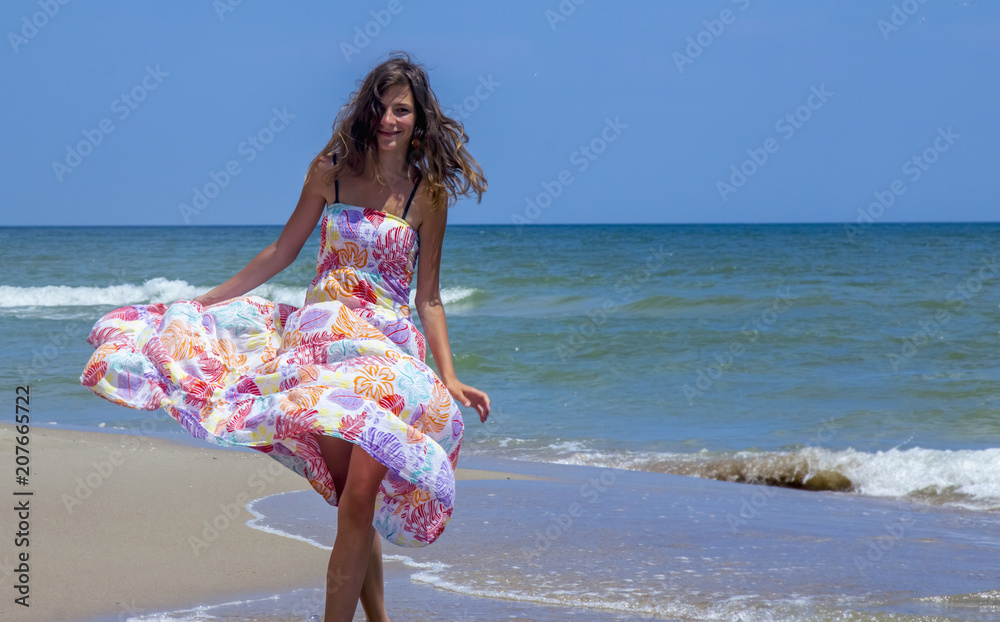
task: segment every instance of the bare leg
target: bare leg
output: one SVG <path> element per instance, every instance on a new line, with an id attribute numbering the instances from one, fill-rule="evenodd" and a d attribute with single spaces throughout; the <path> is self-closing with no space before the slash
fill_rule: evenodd
<path id="1" fill-rule="evenodd" d="M 369 622 L 390 622 L 385 609 L 384 596 L 384 585 L 380 537 L 372 526 L 372 545 L 370 551 L 367 570 L 361 590 L 360 599 Z"/>
<path id="2" fill-rule="evenodd" d="M 385 609 L 381 549 L 380 539 L 372 526 L 373 535 L 367 570 L 361 591 L 360 600 L 369 622 L 387 622 L 389 619 Z M 315 435 L 324 459 L 333 478 L 338 499 L 342 496 L 348 473 L 353 444 L 345 440 L 323 435 Z M 328 577 L 327 584 L 344 580 L 334 572 L 333 576 Z"/>
<path id="3" fill-rule="evenodd" d="M 386 620 L 382 600 L 382 582 L 380 544 L 371 525 L 377 491 L 387 468 L 358 447 L 346 441 L 329 437 L 318 437 L 321 450 L 334 479 L 344 481 L 343 488 L 338 495 L 338 529 L 327 573 L 327 597 L 324 622 L 349 621 L 353 619 L 363 586 L 367 584 L 365 610 L 371 620 Z M 378 564 L 372 564 L 372 571 L 378 575 L 368 578 L 369 561 L 376 551 L 378 555 Z M 345 481 L 343 463 L 350 449 Z"/>

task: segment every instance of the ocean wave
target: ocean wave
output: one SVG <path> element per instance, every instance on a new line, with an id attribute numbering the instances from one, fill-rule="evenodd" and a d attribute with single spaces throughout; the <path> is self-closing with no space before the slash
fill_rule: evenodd
<path id="1" fill-rule="evenodd" d="M 499 439 L 494 450 L 508 458 L 666 473 L 732 482 L 811 490 L 853 493 L 867 496 L 904 499 L 917 502 L 976 510 L 1000 510 L 1000 448 L 977 450 L 943 450 L 919 448 L 893 449 L 871 453 L 852 449 L 836 450 L 813 447 L 787 452 L 714 452 L 681 453 L 611 451 L 588 449 L 579 442 L 549 444 L 543 447 L 526 447 L 515 439 Z"/>
<path id="2" fill-rule="evenodd" d="M 460 301 L 467 302 L 473 302 L 480 292 L 477 288 L 455 287 L 449 288 L 442 288 L 441 293 L 442 303 L 446 305 L 455 303 Z M 411 306 L 415 304 L 416 289 L 413 289 L 410 295 L 410 302 Z"/>
<path id="3" fill-rule="evenodd" d="M 54 285 L 35 287 L 0 286 L 0 309 L 10 310 L 29 308 L 44 308 L 49 311 L 55 308 L 94 306 L 117 307 L 132 304 L 146 304 L 191 299 L 212 289 L 214 285 L 193 285 L 183 280 L 174 280 L 158 277 L 146 281 L 142 284 L 123 284 L 100 287 Z M 266 283 L 248 293 L 278 302 L 300 307 L 305 299 L 306 287 L 292 287 L 271 283 Z M 451 304 L 472 296 L 479 290 L 463 287 L 442 288 L 441 295 L 443 304 Z M 416 291 L 412 290 L 409 304 L 414 305 Z M 65 319 L 62 313 L 52 319 Z"/>
<path id="4" fill-rule="evenodd" d="M 63 307 L 120 305 L 159 302 L 192 298 L 207 290 L 193 286 L 182 280 L 171 280 L 164 278 L 153 278 L 141 285 L 123 284 L 100 287 L 54 285 L 35 287 L 0 286 L 0 308 L 27 307 Z"/>

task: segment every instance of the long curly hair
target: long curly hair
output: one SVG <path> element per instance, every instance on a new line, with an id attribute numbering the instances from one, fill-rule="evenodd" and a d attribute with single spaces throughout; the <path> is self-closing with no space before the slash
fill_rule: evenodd
<path id="1" fill-rule="evenodd" d="M 333 154 L 337 154 L 337 162 L 325 174 L 323 180 L 329 186 L 345 168 L 356 176 L 371 168 L 378 183 L 385 183 L 378 152 L 376 129 L 385 111 L 382 95 L 395 86 L 409 86 L 415 106 L 416 120 L 412 140 L 406 155 L 407 173 L 411 183 L 422 177 L 429 188 L 432 210 L 450 207 L 460 195 L 467 196 L 474 191 L 479 203 L 488 186 L 480 166 L 463 145 L 469 140 L 461 123 L 444 115 L 430 86 L 426 72 L 420 64 L 411 61 L 406 52 L 392 52 L 389 59 L 377 66 L 365 77 L 335 119 L 332 138 L 312 162 L 314 166 L 321 160 L 332 160 Z"/>

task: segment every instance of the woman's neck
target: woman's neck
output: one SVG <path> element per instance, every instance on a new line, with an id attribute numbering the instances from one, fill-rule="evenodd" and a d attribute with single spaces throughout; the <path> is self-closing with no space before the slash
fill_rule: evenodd
<path id="1" fill-rule="evenodd" d="M 408 172 L 405 163 L 405 153 L 397 151 L 387 153 L 380 153 L 380 162 L 382 169 L 389 177 L 389 182 L 396 181 L 408 178 Z"/>

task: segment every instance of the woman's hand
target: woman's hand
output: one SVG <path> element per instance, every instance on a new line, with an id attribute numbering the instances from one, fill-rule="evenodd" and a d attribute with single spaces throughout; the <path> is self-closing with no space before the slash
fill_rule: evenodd
<path id="1" fill-rule="evenodd" d="M 479 414 L 481 422 L 485 423 L 489 414 L 490 408 L 490 401 L 488 395 L 484 392 L 474 387 L 464 384 L 457 379 L 445 384 L 454 399 L 464 406 L 472 406 Z"/>

